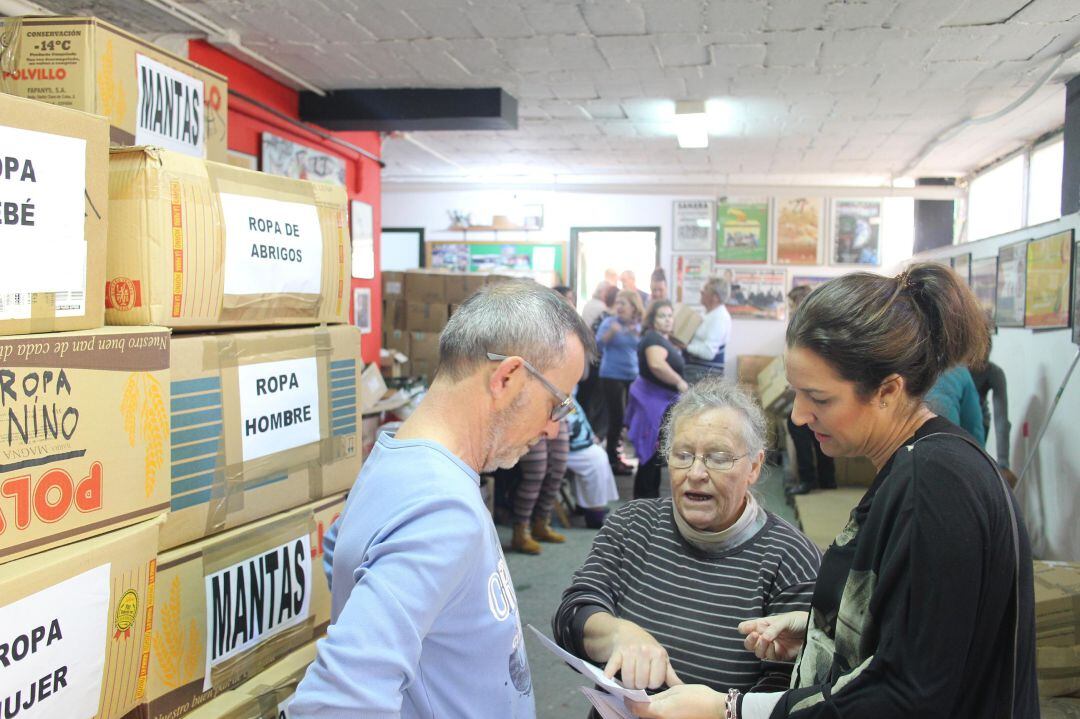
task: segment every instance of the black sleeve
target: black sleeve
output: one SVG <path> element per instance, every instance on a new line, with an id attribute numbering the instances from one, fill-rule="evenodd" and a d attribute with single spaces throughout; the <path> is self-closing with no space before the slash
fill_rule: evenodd
<path id="1" fill-rule="evenodd" d="M 867 717 L 891 719 L 950 717 L 961 692 L 988 691 L 988 687 L 961 686 L 959 669 L 971 658 L 991 651 L 997 627 L 977 627 L 977 608 L 984 592 L 1011 591 L 1011 579 L 987 587 L 987 577 L 997 572 L 989 565 L 990 543 L 1001 539 L 993 528 L 985 493 L 976 490 L 976 484 L 999 480 L 984 475 L 992 470 L 979 452 L 955 439 L 932 440 L 910 452 L 902 448 L 887 483 L 900 478 L 894 475 L 906 471 L 911 479 L 891 505 L 895 510 L 877 539 L 880 563 L 875 570 L 851 570 L 845 595 L 871 592 L 870 611 L 877 619 L 878 637 L 864 636 L 863 660 L 829 684 L 788 690 L 774 710 L 771 719 L 818 719 L 842 717 Z M 843 606 L 837 623 L 845 621 Z M 849 617 L 849 621 L 860 622 L 862 617 Z"/>
<path id="2" fill-rule="evenodd" d="M 624 553 L 624 540 L 629 515 L 633 510 L 632 504 L 627 504 L 609 516 L 594 540 L 590 552 L 581 568 L 574 573 L 570 586 L 564 591 L 561 602 L 552 619 L 552 630 L 556 643 L 564 649 L 578 657 L 587 659 L 582 646 L 584 624 L 589 615 L 603 610 L 615 616 L 622 590 L 622 565 Z M 588 613 L 579 618 L 584 611 Z"/>

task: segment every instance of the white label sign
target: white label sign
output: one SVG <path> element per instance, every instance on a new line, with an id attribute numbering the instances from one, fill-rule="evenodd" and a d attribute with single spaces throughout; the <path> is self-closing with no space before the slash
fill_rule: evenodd
<path id="1" fill-rule="evenodd" d="M 141 54 L 137 54 L 137 76 L 138 98 L 135 139 L 135 145 L 153 145 L 202 158 L 206 157 L 205 138 L 204 85 L 202 81 L 187 75 Z"/>
<path id="2" fill-rule="evenodd" d="M 318 371 L 316 359 L 312 358 L 242 365 L 238 367 L 240 394 L 242 448 L 244 462 L 320 440 L 320 417 Z"/>
<path id="3" fill-rule="evenodd" d="M 86 243 L 84 234 L 86 141 L 82 139 L 0 126 L 0 269 L 0 287 L 6 292 L 61 292 L 85 290 Z"/>
<path id="4" fill-rule="evenodd" d="M 97 714 L 105 663 L 103 645 L 108 629 L 110 586 L 110 564 L 105 564 L 0 608 L 0 715 L 12 717 L 18 712 L 19 719 L 47 719 L 58 717 L 89 719 Z"/>
<path id="5" fill-rule="evenodd" d="M 306 533 L 259 555 L 251 557 L 205 577 L 206 618 L 206 655 L 204 691 L 212 688 L 211 672 L 213 667 L 269 638 L 305 621 L 309 616 L 313 577 L 311 563 L 310 537 Z"/>
<path id="6" fill-rule="evenodd" d="M 322 236 L 317 209 L 311 205 L 240 195 L 221 193 L 220 198 L 224 216 L 226 241 L 224 293 L 228 295 L 287 293 L 320 294 L 322 277 Z"/>
<path id="7" fill-rule="evenodd" d="M 374 249 L 373 206 L 360 201 L 352 201 L 351 206 L 352 261 L 352 277 L 362 279 L 374 279 Z"/>

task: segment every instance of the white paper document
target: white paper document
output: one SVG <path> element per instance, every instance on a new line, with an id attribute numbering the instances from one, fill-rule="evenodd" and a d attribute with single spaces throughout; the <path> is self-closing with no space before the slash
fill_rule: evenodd
<path id="1" fill-rule="evenodd" d="M 608 694 L 618 698 L 614 702 L 619 705 L 622 699 L 627 699 L 638 702 L 647 702 L 651 700 L 644 690 L 628 690 L 621 683 L 614 679 L 606 677 L 600 669 L 566 652 L 540 631 L 531 625 L 527 625 L 545 647 L 580 673 L 586 677 L 593 683 L 600 685 Z M 631 716 L 624 708 L 624 716 Z"/>
<path id="2" fill-rule="evenodd" d="M 635 719 L 633 715 L 626 707 L 623 701 L 604 692 L 587 687 L 579 687 L 583 693 L 602 719 Z"/>

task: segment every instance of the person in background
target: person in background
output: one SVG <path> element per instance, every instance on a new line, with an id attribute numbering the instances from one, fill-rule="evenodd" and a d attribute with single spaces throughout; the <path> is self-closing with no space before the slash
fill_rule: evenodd
<path id="1" fill-rule="evenodd" d="M 570 305 L 576 309 L 576 297 L 572 288 L 564 285 L 555 285 L 552 289 L 564 298 Z"/>
<path id="2" fill-rule="evenodd" d="M 633 469 L 619 456 L 619 444 L 623 426 L 626 399 L 629 386 L 639 375 L 637 348 L 644 309 L 637 292 L 624 290 L 618 293 L 615 302 L 615 315 L 602 320 L 596 334 L 596 342 L 602 353 L 599 373 L 601 390 L 608 415 L 606 450 L 614 475 L 629 475 Z"/>
<path id="3" fill-rule="evenodd" d="M 611 286 L 618 286 L 618 279 L 619 281 L 618 273 L 615 269 L 610 267 L 604 270 L 604 281 L 608 282 Z"/>
<path id="4" fill-rule="evenodd" d="M 608 289 L 613 286 L 605 281 L 601 281 L 596 287 L 592 296 L 581 308 L 581 316 L 586 325 L 590 327 L 594 324 L 609 307 L 605 302 L 605 297 Z"/>
<path id="5" fill-rule="evenodd" d="M 668 288 L 665 271 L 662 267 L 657 267 L 653 272 L 650 278 L 650 299 L 653 301 L 668 299 Z"/>
<path id="6" fill-rule="evenodd" d="M 711 277 L 701 289 L 700 300 L 706 311 L 703 321 L 685 348 L 684 354 L 686 361 L 685 378 L 692 384 L 708 374 L 723 375 L 725 356 L 725 349 L 730 337 L 732 325 L 731 317 L 725 305 L 730 296 L 730 285 L 725 279 L 718 277 Z"/>
<path id="7" fill-rule="evenodd" d="M 620 275 L 620 279 L 622 290 L 636 292 L 638 295 L 643 307 L 647 306 L 650 300 L 649 294 L 636 287 L 636 280 L 635 273 L 630 270 L 624 270 Z"/>
<path id="8" fill-rule="evenodd" d="M 578 386 L 577 397 L 589 420 L 590 424 L 599 436 L 606 436 L 608 425 L 608 413 L 602 392 L 600 388 L 599 370 L 603 352 L 599 348 L 597 354 L 593 359 Z M 605 282 L 599 284 L 593 298 L 598 300 L 598 305 L 591 307 L 592 299 L 583 309 L 582 316 L 594 337 L 602 320 L 613 315 L 615 299 L 619 291 L 617 286 Z"/>
<path id="9" fill-rule="evenodd" d="M 876 465 L 878 475 L 823 558 L 810 611 L 747 619 L 739 627 L 747 647 L 763 658 L 796 662 L 790 690 L 742 695 L 735 687 L 724 694 L 708 686 L 677 686 L 631 708 L 635 715 L 652 719 L 783 719 L 955 717 L 986 719 L 1038 717 L 1032 554 L 1019 505 L 999 474 L 995 463 L 963 430 L 931 412 L 922 399 L 941 373 L 955 365 L 982 362 L 989 341 L 984 315 L 971 291 L 951 270 L 934 263 L 916 263 L 894 278 L 859 272 L 838 277 L 813 290 L 787 328 L 785 360 L 787 378 L 795 393 L 792 417 L 798 424 L 809 424 L 829 456 L 866 456 Z"/>
<path id="10" fill-rule="evenodd" d="M 667 462 L 658 448 L 659 430 L 669 407 L 689 386 L 683 378 L 684 362 L 682 355 L 668 339 L 675 320 L 671 301 L 662 298 L 651 303 L 643 322 L 644 332 L 638 346 L 639 377 L 630 385 L 626 416 L 629 441 L 634 445 L 639 461 L 634 483 L 634 498 L 658 498 L 662 467 Z"/>
<path id="11" fill-rule="evenodd" d="M 798 481 L 785 491 L 790 495 L 804 495 L 816 489 L 836 489 L 835 466 L 834 460 L 823 452 L 811 429 L 806 425 L 797 425 L 788 414 L 787 427 L 794 446 Z M 796 311 L 812 290 L 808 285 L 795 286 L 788 294 L 789 315 L 793 318 Z"/>
<path id="12" fill-rule="evenodd" d="M 565 650 L 604 667 L 607 676 L 620 675 L 625 687 L 650 689 L 683 682 L 698 682 L 722 692 L 733 686 L 746 690 L 776 690 L 788 687 L 792 665 L 761 659 L 745 647 L 736 626 L 745 617 L 808 610 L 821 555 L 816 546 L 792 526 L 763 508 L 750 492 L 764 465 L 767 428 L 765 417 L 748 392 L 713 376 L 690 388 L 672 408 L 664 426 L 662 455 L 667 458 L 671 479 L 671 497 L 634 500 L 617 509 L 597 535 L 583 566 L 575 573 L 552 620 L 553 637 Z"/>
<path id="13" fill-rule="evenodd" d="M 925 400 L 931 411 L 967 431 L 981 446 L 985 446 L 986 437 L 977 389 L 967 366 L 955 366 L 943 372 L 926 396 Z"/>
<path id="14" fill-rule="evenodd" d="M 573 407 L 571 393 L 595 344 L 580 317 L 558 296 L 533 281 L 517 280 L 484 287 L 464 302 L 449 321 L 440 338 L 439 369 L 426 396 L 393 436 L 381 434 L 351 491 L 341 518 L 331 527 L 333 562 L 331 623 L 290 704 L 290 716 L 300 719 L 341 719 L 364 716 L 415 719 L 437 716 L 498 719 L 535 717 L 534 696 L 514 590 L 495 528 L 479 491 L 480 473 L 514 465 L 543 432 L 551 432 Z"/>
<path id="15" fill-rule="evenodd" d="M 987 359 L 981 369 L 971 369 L 971 375 L 978 393 L 983 420 L 984 434 L 989 438 L 991 416 L 987 396 L 991 391 L 993 395 L 993 419 L 995 435 L 995 452 L 999 467 L 1007 471 L 1010 467 L 1010 448 L 1011 426 L 1009 419 L 1006 376 L 1002 368 Z"/>
<path id="16" fill-rule="evenodd" d="M 584 412 L 575 400 L 576 411 L 566 419 L 569 429 L 569 454 L 566 465 L 575 475 L 574 487 L 577 506 L 584 511 L 586 527 L 598 530 L 603 525 L 607 512 L 607 505 L 619 499 L 616 483 L 605 450 L 600 447 Z"/>
<path id="17" fill-rule="evenodd" d="M 550 517 L 566 472 L 568 455 L 570 451 L 567 421 L 563 419 L 551 433 L 545 432 L 541 437 L 517 463 L 521 475 L 513 499 L 513 529 L 511 549 L 524 554 L 537 555 L 543 551 L 539 542 L 562 543 L 566 541 L 566 537 L 550 528 Z"/>

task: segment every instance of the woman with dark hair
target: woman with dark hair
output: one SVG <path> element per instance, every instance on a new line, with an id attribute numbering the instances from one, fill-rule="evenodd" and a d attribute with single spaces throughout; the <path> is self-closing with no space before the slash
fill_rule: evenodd
<path id="1" fill-rule="evenodd" d="M 634 446 L 639 459 L 634 485 L 634 499 L 659 497 L 659 489 L 664 458 L 657 452 L 659 431 L 668 408 L 689 386 L 683 377 L 684 361 L 680 352 L 669 340 L 674 321 L 673 305 L 669 300 L 664 299 L 651 302 L 643 324 L 644 331 L 637 350 L 638 354 L 639 377 L 630 385 L 626 413 L 629 440 Z"/>
<path id="2" fill-rule="evenodd" d="M 809 614 L 792 612 L 741 622 L 746 646 L 761 658 L 797 662 L 789 691 L 724 695 L 704 686 L 676 686 L 633 709 L 640 717 L 736 717 L 747 719 L 962 717 L 972 719 L 1039 717 L 1035 667 L 1032 560 L 1029 542 L 1016 501 L 991 460 L 964 431 L 932 413 L 922 399 L 938 377 L 951 366 L 983 362 L 990 336 L 972 292 L 947 268 L 928 263 L 914 265 L 894 279 L 858 272 L 832 280 L 814 291 L 798 310 L 787 331 L 786 375 L 796 394 L 792 420 L 810 426 L 828 456 L 868 456 L 879 473 L 823 559 Z"/>
<path id="3" fill-rule="evenodd" d="M 601 390 L 608 413 L 607 438 L 606 449 L 613 473 L 617 475 L 630 475 L 632 468 L 620 457 L 618 448 L 623 426 L 627 392 L 630 385 L 638 376 L 637 346 L 644 309 L 640 298 L 635 290 L 619 291 L 614 302 L 615 315 L 602 321 L 596 333 L 596 342 L 602 353 L 599 373 Z"/>

